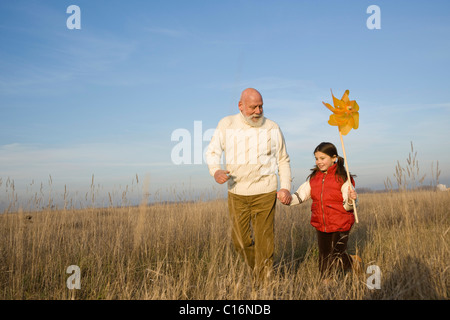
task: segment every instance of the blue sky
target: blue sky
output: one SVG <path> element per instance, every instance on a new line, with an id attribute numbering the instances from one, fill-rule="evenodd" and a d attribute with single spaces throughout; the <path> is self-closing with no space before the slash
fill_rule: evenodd
<path id="1" fill-rule="evenodd" d="M 330 113 L 321 102 L 331 102 L 330 88 L 339 99 L 347 88 L 360 105 L 360 127 L 344 137 L 350 170 L 357 175 L 357 186 L 383 190 L 386 177 L 392 178 L 398 160 L 405 167 L 411 140 L 417 153 L 421 173 L 427 175 L 426 184 L 431 176 L 431 164 L 439 161 L 441 183 L 450 185 L 450 169 L 449 126 L 450 104 L 448 76 L 450 69 L 450 1 L 188 1 L 60 1 L 1 1 L 0 6 L 0 179 L 0 200 L 4 205 L 12 195 L 5 182 L 14 180 L 15 191 L 23 200 L 40 192 L 41 182 L 47 194 L 62 195 L 66 186 L 70 197 L 81 198 L 90 188 L 93 174 L 99 197 L 113 191 L 118 199 L 124 190 L 141 189 L 145 175 L 149 176 L 151 196 L 183 196 L 205 192 L 224 193 L 226 187 L 215 184 L 204 163 L 174 165 L 170 152 L 179 142 L 170 140 L 172 133 L 179 128 L 189 131 L 194 145 L 194 121 L 201 121 L 202 133 L 214 128 L 222 117 L 236 113 L 240 92 L 247 87 L 257 88 L 263 94 L 265 115 L 279 124 L 284 134 L 291 161 L 294 188 L 304 181 L 314 163 L 312 151 L 322 141 L 331 141 L 341 150 L 337 128 L 326 124 Z M 72 4 L 79 5 L 81 12 L 81 30 L 68 30 L 66 8 Z M 368 30 L 366 20 L 371 16 L 365 11 L 373 3 L 381 9 L 381 30 Z"/>

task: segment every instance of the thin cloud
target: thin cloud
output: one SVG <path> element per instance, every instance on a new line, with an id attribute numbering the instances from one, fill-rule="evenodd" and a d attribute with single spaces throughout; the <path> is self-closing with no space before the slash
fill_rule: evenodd
<path id="1" fill-rule="evenodd" d="M 182 30 L 166 28 L 158 27 L 153 27 L 151 28 L 145 28 L 145 32 L 146 31 L 153 34 L 161 35 L 169 37 L 178 38 L 185 36 L 189 35 L 188 34 L 186 31 Z"/>
<path id="2" fill-rule="evenodd" d="M 73 170 L 86 171 L 104 170 L 106 168 L 135 168 L 150 169 L 156 167 L 172 166 L 173 164 L 169 161 L 155 161 L 155 158 L 144 151 L 150 150 L 150 146 L 144 147 L 141 145 L 121 145 L 105 143 L 106 144 L 89 144 L 59 147 L 48 147 L 37 145 L 28 145 L 15 143 L 6 145 L 0 146 L 0 161 L 2 164 L 2 175 L 7 174 L 13 176 L 17 173 L 21 178 L 30 177 L 37 172 L 47 172 L 44 174 L 55 172 L 64 174 L 69 167 Z M 110 173 L 114 176 L 114 170 Z"/>

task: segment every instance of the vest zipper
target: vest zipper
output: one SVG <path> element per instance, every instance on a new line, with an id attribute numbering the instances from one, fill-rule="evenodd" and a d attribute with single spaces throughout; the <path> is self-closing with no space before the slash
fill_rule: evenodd
<path id="1" fill-rule="evenodd" d="M 326 226 L 324 213 L 323 200 L 324 183 L 326 175 L 326 172 L 323 176 L 322 182 L 321 199 L 322 216 L 323 218 L 324 232 L 326 232 Z"/>

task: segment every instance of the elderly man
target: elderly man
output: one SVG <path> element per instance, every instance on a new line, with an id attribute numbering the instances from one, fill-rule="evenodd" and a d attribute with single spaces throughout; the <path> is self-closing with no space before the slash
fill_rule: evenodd
<path id="1" fill-rule="evenodd" d="M 273 264 L 274 240 L 274 220 L 275 208 L 277 197 L 283 204 L 289 204 L 291 200 L 291 177 L 290 160 L 286 150 L 284 138 L 278 124 L 264 117 L 263 112 L 263 100 L 261 95 L 256 89 L 248 88 L 242 92 L 238 105 L 240 112 L 234 115 L 228 116 L 220 120 L 206 152 L 206 158 L 210 174 L 214 177 L 215 181 L 220 184 L 228 182 L 228 207 L 231 220 L 233 244 L 254 272 L 257 279 L 264 280 L 270 275 Z M 223 151 L 225 155 L 226 170 L 221 169 L 221 158 Z M 277 168 L 280 181 L 280 189 L 277 193 L 278 185 Z"/>

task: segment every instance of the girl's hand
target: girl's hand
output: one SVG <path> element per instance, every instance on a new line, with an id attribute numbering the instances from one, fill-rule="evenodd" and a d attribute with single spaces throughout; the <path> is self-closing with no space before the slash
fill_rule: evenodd
<path id="1" fill-rule="evenodd" d="M 277 199 L 281 201 L 283 204 L 288 205 L 289 205 L 292 199 L 290 192 L 286 189 L 280 189 L 277 193 Z"/>
<path id="2" fill-rule="evenodd" d="M 348 189 L 348 199 L 351 200 L 356 200 L 357 198 L 357 194 L 355 190 L 349 186 Z"/>

